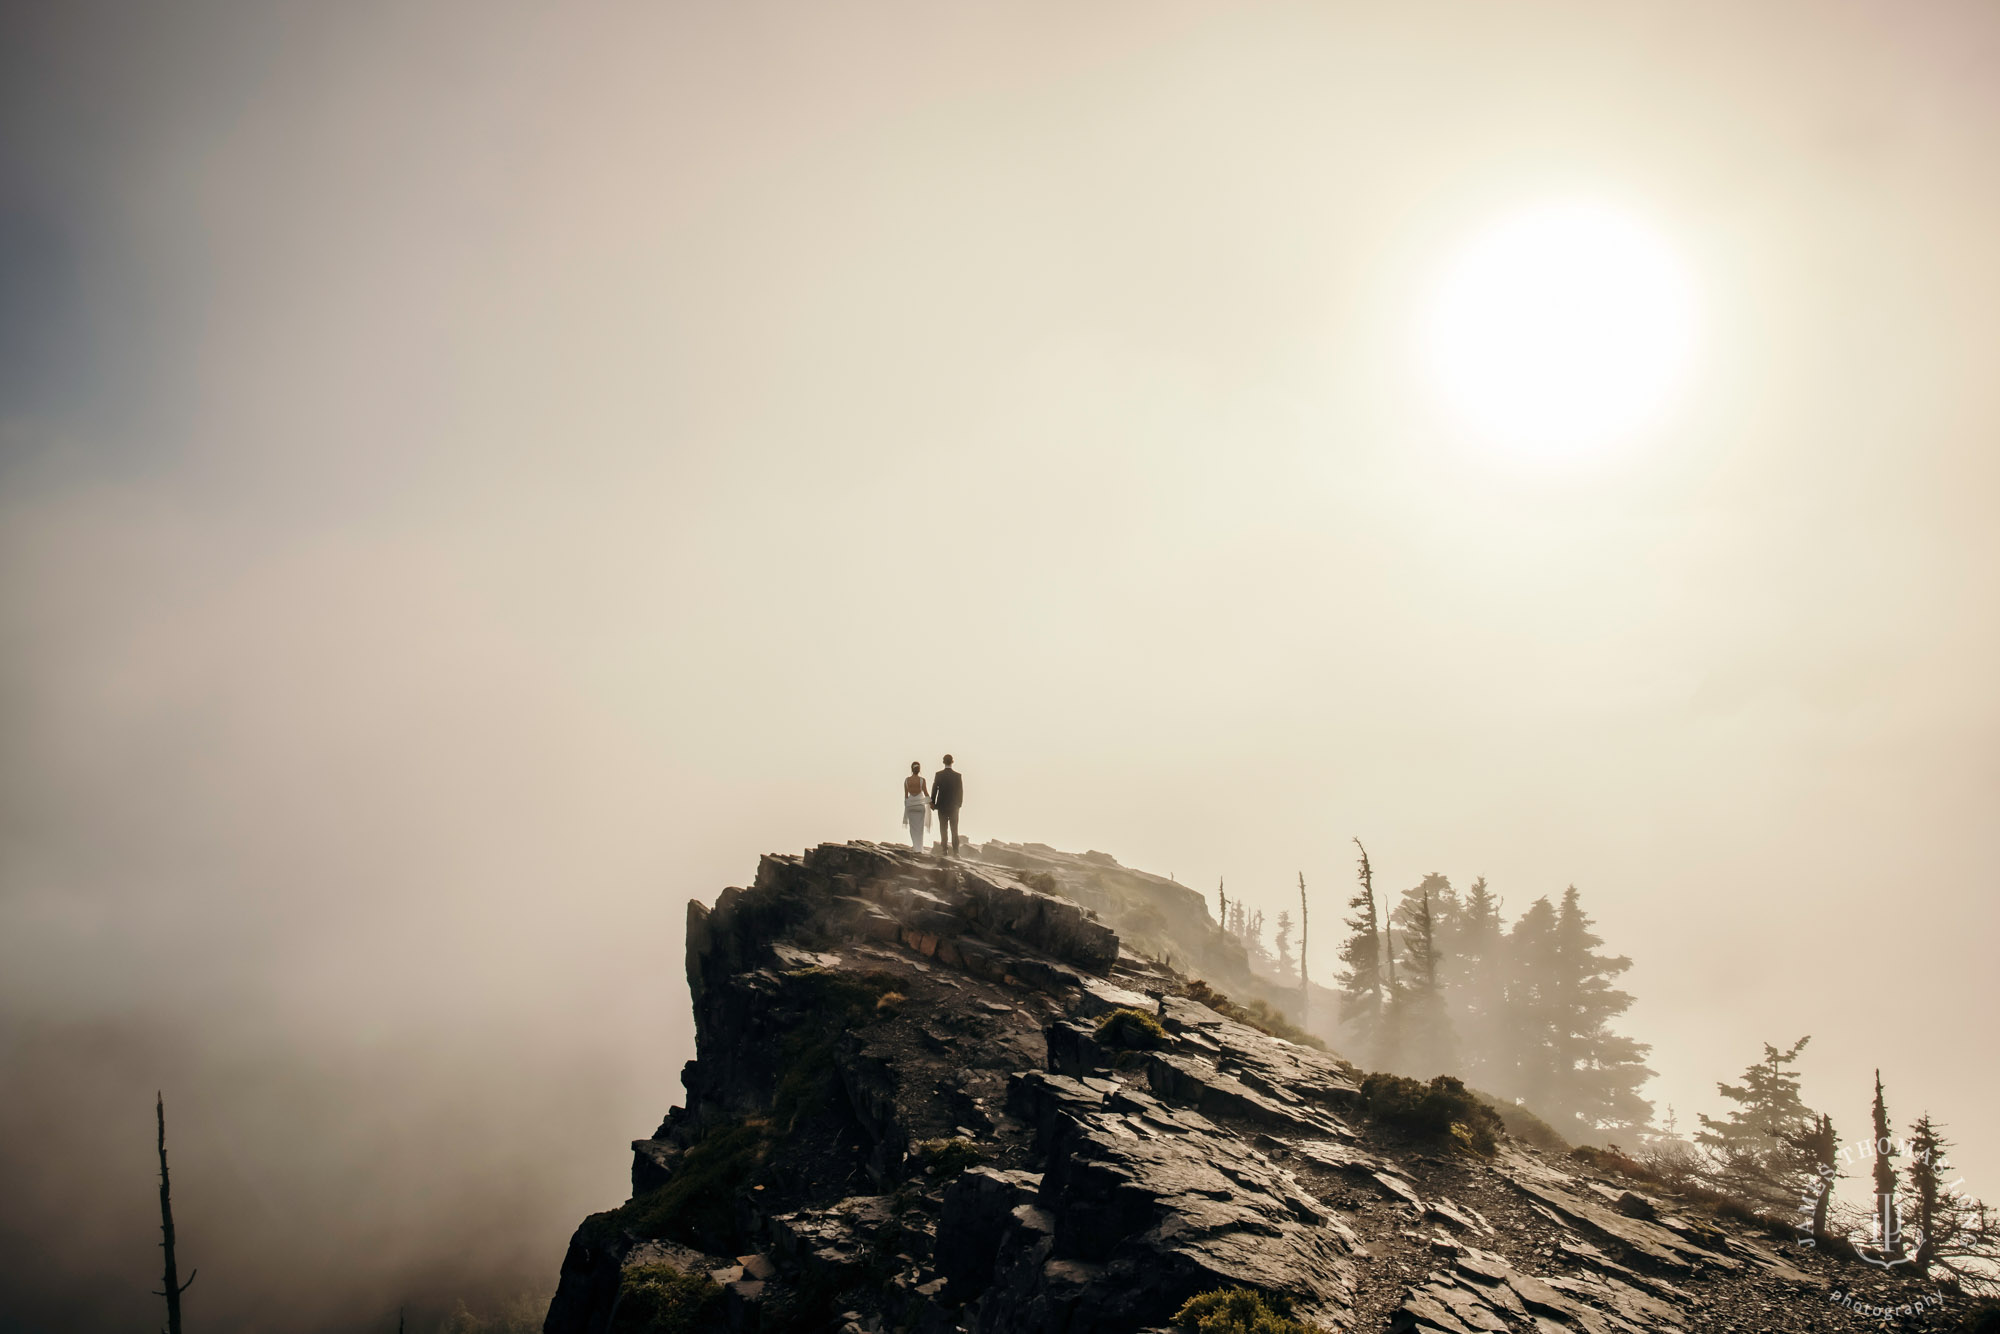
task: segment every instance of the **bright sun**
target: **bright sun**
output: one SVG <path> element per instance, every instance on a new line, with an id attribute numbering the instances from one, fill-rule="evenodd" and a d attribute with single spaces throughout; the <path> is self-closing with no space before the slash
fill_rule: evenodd
<path id="1" fill-rule="evenodd" d="M 1602 204 L 1561 201 L 1517 212 L 1473 237 L 1442 272 L 1423 316 L 1420 351 L 1430 380 L 1451 418 L 1486 442 L 1526 455 L 1573 456 L 1638 435 L 1659 420 L 1686 378 L 1694 350 L 1696 314 L 1692 278 L 1664 238 L 1632 216 Z"/>

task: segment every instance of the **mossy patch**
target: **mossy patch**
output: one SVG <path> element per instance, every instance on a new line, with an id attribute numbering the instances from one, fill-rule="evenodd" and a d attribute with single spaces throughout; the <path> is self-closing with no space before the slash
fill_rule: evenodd
<path id="1" fill-rule="evenodd" d="M 721 1317 L 722 1289 L 705 1274 L 687 1274 L 667 1264 L 638 1265 L 624 1270 L 610 1328 L 613 1334 L 694 1334 L 715 1328 Z"/>
<path id="2" fill-rule="evenodd" d="M 1174 1320 L 1179 1328 L 1199 1334 L 1324 1334 L 1322 1328 L 1294 1319 L 1289 1302 L 1280 1295 L 1261 1293 L 1253 1289 L 1239 1287 L 1211 1291 L 1192 1298 L 1175 1313 Z"/>
<path id="3" fill-rule="evenodd" d="M 628 1232 L 647 1238 L 665 1238 L 711 1252 L 732 1253 L 739 1239 L 735 1205 L 760 1177 L 771 1146 L 770 1124 L 761 1117 L 715 1125 L 685 1152 L 671 1179 L 663 1186 L 612 1211 L 595 1215 L 585 1224 L 605 1236 Z"/>
<path id="4" fill-rule="evenodd" d="M 834 1036 L 827 1033 L 808 1031 L 789 1034 L 781 1046 L 783 1072 L 776 1086 L 773 1103 L 773 1119 L 782 1132 L 790 1134 L 802 1117 L 818 1113 L 832 1105 L 839 1094 L 839 1078 L 835 1061 Z"/>
<path id="5" fill-rule="evenodd" d="M 895 974 L 884 971 L 857 972 L 819 967 L 810 967 L 785 973 L 785 979 L 792 994 L 809 1002 L 814 1008 L 836 1013 L 850 1022 L 857 1022 L 867 1017 L 884 995 L 897 990 L 904 980 Z"/>
<path id="6" fill-rule="evenodd" d="M 918 1171 L 939 1181 L 952 1179 L 969 1168 L 987 1161 L 987 1154 L 971 1141 L 962 1137 L 954 1137 L 921 1141 L 912 1146 L 912 1162 Z"/>
<path id="7" fill-rule="evenodd" d="M 1501 1117 L 1453 1076 L 1439 1076 L 1427 1083 L 1394 1074 L 1378 1073 L 1368 1075 L 1361 1087 L 1362 1102 L 1371 1119 L 1409 1134 L 1451 1139 L 1479 1155 L 1491 1155 L 1497 1148 L 1498 1135 L 1505 1129 Z"/>
<path id="8" fill-rule="evenodd" d="M 1096 1042 L 1107 1048 L 1129 1050 L 1153 1050 L 1165 1045 L 1168 1035 L 1156 1017 L 1141 1010 L 1127 1007 L 1113 1010 L 1101 1019 L 1095 1031 Z"/>
<path id="9" fill-rule="evenodd" d="M 809 1018 L 786 1035 L 781 1050 L 781 1075 L 774 1090 L 773 1119 L 780 1132 L 789 1134 L 803 1117 L 813 1116 L 836 1105 L 840 1090 L 835 1045 L 845 1030 L 897 1013 L 906 999 L 896 988 L 904 981 L 893 973 L 874 971 L 862 973 L 814 967 L 785 974 L 787 983 Z"/>

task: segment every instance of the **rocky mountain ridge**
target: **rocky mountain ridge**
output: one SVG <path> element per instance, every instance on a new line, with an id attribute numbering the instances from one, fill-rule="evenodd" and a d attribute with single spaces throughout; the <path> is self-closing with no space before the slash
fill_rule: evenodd
<path id="1" fill-rule="evenodd" d="M 634 1149 L 632 1200 L 577 1229 L 544 1327 L 548 1334 L 683 1330 L 1071 1334 L 1168 1329 L 1189 1299 L 1218 1290 L 1250 1288 L 1299 1321 L 1328 1330 L 1601 1332 L 1874 1329 L 1882 1322 L 1837 1301 L 1917 1308 L 1898 1327 L 1952 1329 L 1964 1303 L 1919 1281 L 1836 1260 L 1505 1135 L 1490 1143 L 1458 1124 L 1440 1135 L 1385 1121 L 1345 1060 L 1265 1031 L 1215 993 L 1216 979 L 1254 989 L 1240 943 L 1215 927 L 1195 891 L 1091 855 L 992 842 L 950 862 L 892 845 L 850 843 L 762 859 L 754 884 L 688 907 L 687 966 L 698 1052 L 682 1073 L 688 1099 Z"/>

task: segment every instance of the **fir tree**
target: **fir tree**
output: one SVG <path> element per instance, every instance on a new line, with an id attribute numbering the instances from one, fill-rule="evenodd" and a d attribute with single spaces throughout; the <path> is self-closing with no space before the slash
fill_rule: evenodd
<path id="1" fill-rule="evenodd" d="M 1382 946 L 1385 969 L 1383 1019 L 1377 1046 L 1376 1065 L 1380 1070 L 1399 1069 L 1403 1050 L 1403 1027 L 1407 1009 L 1400 1001 L 1404 985 L 1398 977 L 1396 936 L 1393 925 L 1385 920 L 1382 935 Z"/>
<path id="2" fill-rule="evenodd" d="M 1608 1023 L 1631 1007 L 1634 998 L 1612 986 L 1612 979 L 1632 968 L 1631 958 L 1597 953 L 1604 941 L 1590 930 L 1592 923 L 1581 909 L 1579 892 L 1573 885 L 1567 888 L 1557 917 L 1554 945 L 1558 970 L 1555 997 L 1559 1007 L 1557 1066 L 1562 1084 L 1554 1110 L 1574 1117 L 1591 1130 L 1633 1133 L 1650 1124 L 1653 1105 L 1637 1091 L 1655 1073 L 1642 1063 L 1650 1047 L 1611 1030 Z"/>
<path id="3" fill-rule="evenodd" d="M 1458 893 L 1447 877 L 1433 872 L 1420 887 L 1429 889 L 1434 928 L 1442 955 L 1448 964 L 1456 956 L 1459 936 L 1462 929 L 1464 906 Z M 1447 982 L 1449 978 L 1441 974 L 1441 982 Z"/>
<path id="4" fill-rule="evenodd" d="M 1702 1128 L 1695 1137 L 1697 1143 L 1715 1151 L 1718 1175 L 1728 1187 L 1740 1193 L 1774 1199 L 1803 1191 L 1810 1164 L 1791 1141 L 1810 1132 L 1816 1117 L 1799 1096 L 1800 1075 L 1793 1066 L 1810 1040 L 1809 1034 L 1784 1051 L 1765 1043 L 1763 1060 L 1747 1068 L 1742 1085 L 1717 1084 L 1719 1094 L 1738 1105 L 1725 1120 L 1699 1115 Z"/>
<path id="5" fill-rule="evenodd" d="M 1873 1183 L 1876 1202 L 1875 1223 L 1878 1244 L 1882 1258 L 1893 1259 L 1899 1257 L 1902 1249 L 1900 1223 L 1895 1204 L 1897 1173 L 1893 1162 L 1897 1149 L 1892 1137 L 1879 1068 L 1875 1073 L 1875 1087 L 1872 1115 L 1875 1153 L 1873 1167 Z"/>
<path id="6" fill-rule="evenodd" d="M 1800 1073 L 1791 1068 L 1811 1039 L 1807 1034 L 1785 1051 L 1764 1043 L 1764 1058 L 1746 1069 L 1742 1086 L 1718 1083 L 1718 1093 L 1738 1105 L 1726 1120 L 1719 1121 L 1704 1114 L 1698 1117 L 1704 1129 L 1695 1136 L 1698 1143 L 1725 1150 L 1745 1149 L 1767 1154 L 1781 1149 L 1784 1137 L 1807 1129 L 1813 1114 L 1800 1097 Z"/>
<path id="7" fill-rule="evenodd" d="M 1436 921 L 1427 886 L 1419 886 L 1416 908 L 1403 926 L 1403 981 L 1390 1000 L 1396 1012 L 1394 1030 L 1399 1040 L 1402 1064 L 1422 1077 L 1430 1077 L 1455 1067 L 1453 1034 L 1444 1001 L 1441 973 L 1442 953 L 1437 936 Z"/>
<path id="8" fill-rule="evenodd" d="M 1437 959 L 1437 980 L 1441 989 L 1449 986 L 1456 957 L 1463 910 L 1457 894 L 1447 876 L 1433 871 L 1425 875 L 1418 885 L 1403 892 L 1390 919 L 1406 940 L 1405 957 L 1408 949 L 1407 941 L 1416 928 L 1416 917 L 1420 911 L 1427 912 L 1431 920 L 1430 930 Z"/>
<path id="9" fill-rule="evenodd" d="M 1263 941 L 1264 925 L 1264 915 L 1261 909 L 1250 911 L 1244 934 L 1244 940 L 1254 972 L 1259 964 L 1268 969 L 1271 964 L 1271 955 Z"/>
<path id="10" fill-rule="evenodd" d="M 1504 934 L 1499 905 L 1482 876 L 1471 884 L 1459 909 L 1456 937 L 1456 962 L 1446 988 L 1455 1029 L 1460 1039 L 1460 1066 L 1467 1081 L 1476 1087 L 1492 1089 L 1507 1084 L 1509 1077 L 1502 1051 L 1508 1039 L 1505 1007 Z"/>
<path id="11" fill-rule="evenodd" d="M 1936 1236 L 1944 1227 L 1948 1189 L 1942 1175 L 1950 1168 L 1946 1153 L 1949 1145 L 1927 1111 L 1911 1127 L 1909 1142 L 1910 1164 L 1905 1168 L 1914 1223 L 1918 1232 L 1914 1259 L 1920 1270 L 1927 1272 L 1937 1253 Z"/>
<path id="12" fill-rule="evenodd" d="M 1493 1062 L 1496 1092 L 1522 1100 L 1544 1117 L 1560 1116 L 1553 1108 L 1560 1089 L 1559 1067 L 1562 1023 L 1557 983 L 1556 911 L 1544 896 L 1534 901 L 1506 936 L 1504 1007 L 1505 1039 Z"/>
<path id="13" fill-rule="evenodd" d="M 1914 1262 L 1927 1275 L 1933 1268 L 1945 1270 L 1964 1290 L 1991 1295 L 1999 1290 L 2000 1226 L 1988 1206 L 1966 1194 L 1963 1177 L 1952 1178 L 1953 1169 L 1948 1156 L 1951 1144 L 1927 1112 L 1911 1128 L 1908 1143 L 1910 1162 L 1904 1173 L 1911 1203 L 1911 1223 L 1922 1235 L 1915 1242 Z"/>
<path id="14" fill-rule="evenodd" d="M 1812 1183 L 1806 1188 L 1813 1193 L 1814 1206 L 1811 1224 L 1811 1237 L 1815 1245 L 1824 1245 L 1828 1240 L 1827 1219 L 1839 1173 L 1838 1138 L 1829 1115 L 1821 1112 L 1805 1132 L 1785 1136 L 1787 1144 L 1802 1157 L 1805 1166 L 1812 1174 Z"/>
<path id="15" fill-rule="evenodd" d="M 1293 927 L 1291 915 L 1288 911 L 1281 911 L 1276 920 L 1276 928 L 1274 940 L 1277 967 L 1280 974 L 1287 978 L 1291 976 L 1294 967 L 1290 941 Z"/>
<path id="16" fill-rule="evenodd" d="M 1357 838 L 1359 888 L 1348 905 L 1354 912 L 1344 921 L 1349 933 L 1338 954 L 1344 968 L 1338 976 L 1341 998 L 1341 1023 L 1352 1032 L 1356 1052 L 1378 1049 L 1382 1035 L 1385 1006 L 1385 991 L 1380 920 L 1372 883 L 1372 868 L 1364 847 Z"/>

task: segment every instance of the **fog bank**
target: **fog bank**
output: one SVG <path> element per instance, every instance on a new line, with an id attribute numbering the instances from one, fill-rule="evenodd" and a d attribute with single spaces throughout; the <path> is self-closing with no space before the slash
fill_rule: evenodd
<path id="1" fill-rule="evenodd" d="M 1995 531 L 2000 201 L 2000 20 L 1985 6 L 1281 6 L 1061 7 L 201 4 L 154 12 L 89 2 L 0 12 L 0 1082 L 0 1332 L 113 1329 L 156 1315 L 151 1097 L 166 1091 L 191 1328 L 316 1333 L 552 1284 L 569 1228 L 625 1195 L 625 1142 L 655 1125 L 692 1050 L 681 965 L 683 904 L 750 877 L 758 852 L 898 833 L 900 775 L 953 750 L 967 773 L 966 833 L 1086 848 L 1278 911 L 1308 878 L 1323 982 L 1359 833 L 1392 894 L 1433 870 L 1491 882 L 1511 914 L 1574 881 L 1641 1001 L 1629 1017 L 1684 1125 L 1769 1042 L 1810 1034 L 1805 1097 L 1858 1135 L 1877 1065 L 1900 1123 L 1926 1107 L 1949 1125 L 1974 1192 L 2000 1196 L 1993 1065 L 1974 1033 L 1995 929 L 2000 547 Z M 1525 468 L 1454 438 L 1408 372 L 1415 296 L 1458 237 L 1519 201 L 1581 193 L 1620 200 L 1673 238 L 1702 284 L 1704 337 L 1697 385 L 1659 433 L 1566 471 Z"/>

